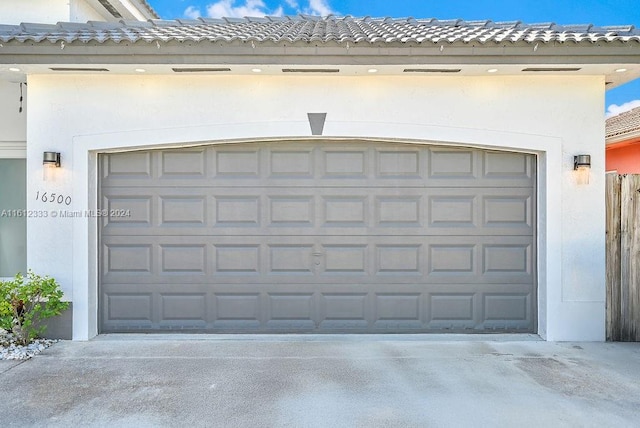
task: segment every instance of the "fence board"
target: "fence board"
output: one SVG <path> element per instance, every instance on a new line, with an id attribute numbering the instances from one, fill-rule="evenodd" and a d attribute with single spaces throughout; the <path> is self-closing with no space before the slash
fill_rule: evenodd
<path id="1" fill-rule="evenodd" d="M 621 193 L 621 177 L 617 174 L 607 174 L 606 179 L 606 273 L 607 290 L 606 311 L 607 316 L 606 335 L 607 341 L 621 341 L 621 303 L 620 288 L 621 284 L 620 277 L 621 273 L 620 264 L 620 252 L 621 248 L 620 231 L 621 225 L 620 221 Z"/>
<path id="2" fill-rule="evenodd" d="M 621 250 L 622 260 L 621 279 L 622 289 L 626 289 L 626 299 L 621 304 L 625 306 L 622 316 L 627 315 L 622 321 L 622 341 L 640 341 L 640 192 L 640 175 L 627 175 L 622 177 L 621 184 Z"/>
<path id="3" fill-rule="evenodd" d="M 607 187 L 606 204 L 607 210 L 607 318 L 607 340 L 640 341 L 640 175 L 607 175 Z"/>

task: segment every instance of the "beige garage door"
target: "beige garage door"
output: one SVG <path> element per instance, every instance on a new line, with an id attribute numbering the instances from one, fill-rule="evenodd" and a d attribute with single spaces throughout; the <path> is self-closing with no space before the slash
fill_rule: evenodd
<path id="1" fill-rule="evenodd" d="M 312 141 L 222 145 L 101 155 L 100 208 L 110 212 L 100 225 L 100 323 L 102 332 L 179 330 L 221 332 L 330 332 L 535 331 L 535 156 L 522 154 L 418 145 L 360 142 Z"/>

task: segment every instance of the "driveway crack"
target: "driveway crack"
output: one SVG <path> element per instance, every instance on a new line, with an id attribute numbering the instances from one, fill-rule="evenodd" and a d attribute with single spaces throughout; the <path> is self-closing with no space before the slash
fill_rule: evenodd
<path id="1" fill-rule="evenodd" d="M 14 365 L 12 365 L 8 368 L 4 370 L 0 371 L 0 375 L 2 375 L 24 363 L 29 360 L 27 359 L 23 360 L 19 360 L 21 361 Z"/>

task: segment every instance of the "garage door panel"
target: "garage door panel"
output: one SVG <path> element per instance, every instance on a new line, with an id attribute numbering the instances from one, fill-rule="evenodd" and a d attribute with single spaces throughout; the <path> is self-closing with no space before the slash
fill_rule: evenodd
<path id="1" fill-rule="evenodd" d="M 428 296 L 428 322 L 434 325 L 439 322 L 442 326 L 452 322 L 459 322 L 458 326 L 472 326 L 476 324 L 475 321 L 474 300 L 475 294 L 471 293 L 458 293 L 454 294 L 448 293 L 433 293 Z"/>
<path id="2" fill-rule="evenodd" d="M 337 326 L 341 324 L 345 326 L 362 326 L 367 324 L 367 320 L 369 300 L 366 293 L 344 293 L 329 292 L 325 293 L 321 293 L 320 310 L 320 314 L 321 324 L 327 326 L 332 325 Z"/>
<path id="3" fill-rule="evenodd" d="M 488 276 L 495 277 L 505 275 L 531 275 L 533 268 L 533 256 L 531 243 L 505 243 L 496 244 L 484 244 L 482 249 L 483 251 L 483 274 Z"/>
<path id="4" fill-rule="evenodd" d="M 488 228 L 519 229 L 528 229 L 533 228 L 532 195 L 514 195 L 513 193 L 507 196 L 497 195 L 483 197 L 483 225 Z"/>
<path id="5" fill-rule="evenodd" d="M 411 148 L 405 147 L 397 149 L 385 149 L 377 148 L 375 151 L 376 160 L 375 177 L 381 179 L 411 179 L 413 180 L 418 179 L 422 180 L 425 178 L 426 166 L 426 151 L 415 148 Z"/>
<path id="6" fill-rule="evenodd" d="M 529 304 L 530 295 L 526 294 L 522 294 L 506 293 L 502 294 L 494 293 L 486 293 L 483 297 L 484 317 L 487 322 L 510 321 L 525 321 L 530 317 Z"/>
<path id="7" fill-rule="evenodd" d="M 159 266 L 160 274 L 171 274 L 206 275 L 207 271 L 207 265 L 208 253 L 206 244 L 158 244 L 158 249 L 160 253 L 160 257 L 161 261 Z"/>
<path id="8" fill-rule="evenodd" d="M 258 275 L 264 270 L 261 264 L 261 250 L 259 244 L 250 243 L 248 244 L 224 244 L 214 245 L 215 258 L 213 262 L 213 269 L 212 271 L 214 275 L 248 275 L 253 276 Z"/>
<path id="9" fill-rule="evenodd" d="M 407 235 L 407 228 L 417 229 L 413 233 L 425 235 L 529 235 L 533 234 L 534 204 L 532 189 L 484 189 L 472 191 L 468 189 L 403 189 L 402 195 L 398 195 L 398 189 L 379 188 L 373 189 L 323 189 L 314 194 L 307 189 L 209 189 L 206 193 L 200 189 L 186 188 L 171 194 L 161 189 L 105 189 L 103 196 L 103 206 L 113 211 L 112 216 L 101 219 L 102 227 L 111 235 L 130 235 L 130 228 L 136 228 L 136 235 L 199 235 L 203 234 L 216 235 L 369 235 L 374 234 Z"/>
<path id="10" fill-rule="evenodd" d="M 108 320 L 113 321 L 124 321 L 129 320 L 152 322 L 152 317 L 153 297 L 152 293 L 145 293 L 141 292 L 133 293 L 119 293 L 115 292 L 107 294 L 105 311 Z"/>
<path id="11" fill-rule="evenodd" d="M 375 199 L 375 208 L 374 227 L 422 227 L 424 223 L 423 216 L 423 196 L 414 196 L 404 195 L 402 196 L 377 196 Z"/>
<path id="12" fill-rule="evenodd" d="M 270 320 L 275 321 L 285 321 L 289 320 L 306 321 L 312 321 L 315 317 L 314 293 L 309 293 L 291 292 L 289 293 L 268 293 L 268 298 L 269 302 L 268 307 L 269 310 L 268 315 Z"/>
<path id="13" fill-rule="evenodd" d="M 464 236 L 445 237 L 401 236 L 323 236 L 281 236 L 259 237 L 237 236 L 214 237 L 146 236 L 110 236 L 103 238 L 103 277 L 111 283 L 123 283 L 135 280 L 142 283 L 181 281 L 200 283 L 221 281 L 260 283 L 299 281 L 313 283 L 330 283 L 334 281 L 384 283 L 392 276 L 395 283 L 485 283 L 502 282 L 508 284 L 533 283 L 534 254 L 532 237 L 513 236 L 500 238 Z"/>
<path id="14" fill-rule="evenodd" d="M 533 156 L 524 156 L 518 153 L 500 152 L 494 152 L 488 151 L 482 153 L 483 163 L 483 178 L 494 179 L 524 180 L 529 181 L 533 180 L 534 174 L 534 160 Z"/>
<path id="15" fill-rule="evenodd" d="M 355 150 L 354 148 L 342 149 L 333 148 L 331 149 L 324 149 L 321 157 L 321 161 L 319 165 L 320 169 L 320 176 L 324 178 L 366 178 L 369 173 L 368 150 Z"/>
<path id="16" fill-rule="evenodd" d="M 314 254 L 315 261 L 320 267 L 321 270 L 320 275 L 341 275 L 360 276 L 367 275 L 370 269 L 370 265 L 368 245 L 362 244 L 343 243 L 341 244 L 323 244 L 320 252 Z"/>
<path id="17" fill-rule="evenodd" d="M 216 310 L 215 316 L 217 322 L 228 321 L 245 321 L 249 323 L 257 322 L 258 324 L 261 320 L 261 307 L 264 306 L 261 302 L 261 298 L 260 293 L 252 292 L 241 293 L 239 292 L 231 292 L 227 293 L 215 293 L 214 297 Z"/>
<path id="18" fill-rule="evenodd" d="M 338 194 L 338 192 L 331 192 L 335 194 L 327 196 L 323 196 L 321 200 L 322 210 L 319 214 L 320 218 L 320 224 L 323 229 L 348 227 L 361 230 L 370 224 L 369 215 L 371 210 L 370 205 L 370 199 L 368 195 Z"/>
<path id="19" fill-rule="evenodd" d="M 261 167 L 260 156 L 261 151 L 259 148 L 247 147 L 241 148 L 236 146 L 228 148 L 224 147 L 216 148 L 214 156 L 213 173 L 213 178 L 221 178 L 239 180 L 260 177 L 263 172 Z"/>
<path id="20" fill-rule="evenodd" d="M 394 186 L 447 187 L 532 187 L 535 174 L 534 157 L 515 153 L 483 151 L 470 149 L 440 148 L 432 146 L 373 144 L 367 143 L 333 144 L 329 147 L 318 146 L 317 142 L 295 143 L 283 141 L 269 145 L 248 144 L 228 146 L 215 146 L 154 152 L 132 152 L 110 155 L 102 159 L 102 184 L 107 187 L 152 186 L 180 186 L 186 182 L 191 186 L 203 187 L 234 186 L 303 186 L 316 187 L 346 185 L 360 187 L 376 186 L 375 179 Z"/>
<path id="21" fill-rule="evenodd" d="M 118 329 L 190 329 L 201 330 L 221 328 L 226 331 L 253 329 L 255 331 L 333 330 L 342 331 L 392 331 L 437 330 L 458 331 L 492 329 L 511 331 L 527 331 L 532 321 L 531 292 L 515 293 L 511 290 L 500 292 L 475 292 L 468 290 L 434 292 L 415 290 L 397 284 L 397 292 L 389 293 L 387 287 L 384 291 L 350 292 L 328 291 L 322 292 L 304 291 L 304 285 L 291 285 L 287 291 L 237 292 L 218 292 L 210 300 L 205 292 L 145 293 L 128 293 L 124 291 L 115 291 L 107 295 L 103 325 Z M 231 290 L 237 289 L 228 284 L 221 287 Z"/>
<path id="22" fill-rule="evenodd" d="M 226 195 L 218 194 L 214 196 L 213 206 L 214 208 L 213 213 L 212 226 L 215 228 L 236 228 L 243 229 L 260 226 L 263 222 L 261 214 L 261 200 L 260 196 L 255 194 L 239 195 L 238 192 L 230 192 Z"/>
<path id="23" fill-rule="evenodd" d="M 268 195 L 268 213 L 267 228 L 280 227 L 314 227 L 316 223 L 315 208 L 315 198 L 311 195 L 294 195 L 282 196 Z"/>
<path id="24" fill-rule="evenodd" d="M 125 194 L 103 195 L 102 206 L 107 213 L 107 215 L 99 219 L 103 227 L 140 228 L 145 227 L 150 228 L 153 226 L 152 209 L 152 196 L 133 193 Z"/>
<path id="25" fill-rule="evenodd" d="M 153 253 L 151 244 L 143 243 L 138 244 L 132 243 L 124 244 L 110 244 L 108 243 L 104 245 L 103 258 L 103 272 L 107 273 L 133 275 L 151 275 L 153 272 Z M 123 242 L 128 242 L 124 239 Z"/>
<path id="26" fill-rule="evenodd" d="M 269 167 L 267 174 L 271 178 L 279 179 L 290 178 L 298 179 L 313 178 L 315 173 L 315 161 L 314 157 L 315 153 L 309 146 L 304 148 L 278 149 L 270 150 L 268 163 Z"/>
<path id="27" fill-rule="evenodd" d="M 473 179 L 478 177 L 479 173 L 478 169 L 479 157 L 478 151 L 449 148 L 441 148 L 439 149 L 434 149 L 430 151 L 429 166 L 429 177 L 443 179 Z"/>
<path id="28" fill-rule="evenodd" d="M 201 179 L 205 179 L 208 175 L 208 166 L 206 148 L 197 148 L 193 149 L 165 150 L 160 152 L 159 169 L 159 177 L 161 180 L 174 179 L 182 179 L 186 180 Z"/>
<path id="29" fill-rule="evenodd" d="M 155 153 L 146 151 L 148 152 L 135 152 L 117 153 L 102 157 L 102 168 L 101 168 L 103 183 L 116 182 L 135 182 L 148 183 L 153 178 L 152 167 L 152 157 Z"/>
<path id="30" fill-rule="evenodd" d="M 306 276 L 314 274 L 314 261 L 313 244 L 308 244 L 301 243 L 297 244 L 274 244 L 268 245 L 268 258 L 269 262 L 268 267 L 267 274 L 274 275 L 304 275 Z"/>
<path id="31" fill-rule="evenodd" d="M 375 274 L 378 275 L 396 276 L 400 275 L 405 276 L 422 276 L 424 272 L 424 263 L 425 258 L 423 254 L 424 250 L 422 244 L 384 244 L 375 246 L 376 253 L 375 266 Z"/>
<path id="32" fill-rule="evenodd" d="M 192 326 L 200 325 L 202 327 L 206 326 L 208 313 L 206 293 L 159 293 L 160 303 L 160 323 L 167 323 L 188 324 Z"/>
<path id="33" fill-rule="evenodd" d="M 193 228 L 198 227 L 206 227 L 208 222 L 206 197 L 202 196 L 159 196 L 160 214 L 159 227 L 174 227 L 185 226 Z"/>
<path id="34" fill-rule="evenodd" d="M 417 293 L 405 293 L 407 294 L 396 293 L 392 294 L 388 293 L 380 293 L 375 295 L 375 318 L 376 322 L 381 321 L 388 321 L 392 322 L 403 321 L 420 321 L 421 303 L 421 294 Z"/>
<path id="35" fill-rule="evenodd" d="M 308 332 L 533 331 L 535 319 L 535 157 L 523 154 L 419 145 L 313 141 L 209 146 L 101 155 L 100 207 L 113 215 L 100 219 L 100 251 L 101 331 L 141 331 Z"/>

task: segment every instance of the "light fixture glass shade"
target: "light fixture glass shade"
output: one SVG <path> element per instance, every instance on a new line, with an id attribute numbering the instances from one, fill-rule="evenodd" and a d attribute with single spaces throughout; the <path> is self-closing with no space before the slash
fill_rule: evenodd
<path id="1" fill-rule="evenodd" d="M 55 174 L 56 168 L 55 164 L 44 164 L 43 167 L 43 180 L 46 181 L 55 181 Z"/>
<path id="2" fill-rule="evenodd" d="M 579 185 L 584 185 L 589 184 L 590 172 L 590 168 L 585 166 L 581 166 L 576 169 L 574 173 L 576 178 L 576 183 Z"/>
<path id="3" fill-rule="evenodd" d="M 576 179 L 576 184 L 581 185 L 589 184 L 590 173 L 591 165 L 591 160 L 590 155 L 578 155 L 574 157 L 574 172 Z"/>

